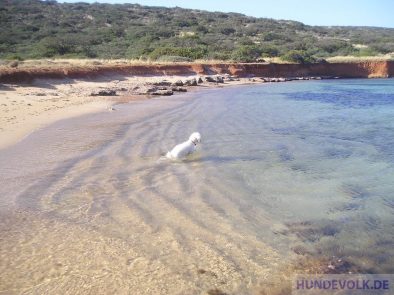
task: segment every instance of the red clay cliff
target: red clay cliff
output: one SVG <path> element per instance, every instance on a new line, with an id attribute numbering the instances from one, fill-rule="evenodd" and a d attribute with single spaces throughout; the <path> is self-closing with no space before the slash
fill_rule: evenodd
<path id="1" fill-rule="evenodd" d="M 205 75 L 222 74 L 226 73 L 243 77 L 253 76 L 266 77 L 304 77 L 313 76 L 351 78 L 385 78 L 394 76 L 394 61 L 366 61 L 364 62 L 339 63 L 299 64 L 270 64 L 252 63 L 194 64 L 171 64 L 123 65 L 112 66 L 106 65 L 94 67 L 50 68 L 22 69 L 14 68 L 0 70 L 0 83 L 12 83 L 29 82 L 36 78 L 71 78 L 90 79 L 100 76 L 113 74 L 143 76 L 180 75 Z"/>

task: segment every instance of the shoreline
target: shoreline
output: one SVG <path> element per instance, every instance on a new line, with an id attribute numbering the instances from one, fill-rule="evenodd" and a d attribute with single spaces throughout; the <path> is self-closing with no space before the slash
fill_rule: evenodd
<path id="1" fill-rule="evenodd" d="M 57 121 L 96 112 L 113 111 L 116 104 L 127 103 L 137 100 L 146 100 L 156 96 L 164 96 L 169 95 L 160 84 L 165 83 L 173 83 L 180 81 L 197 80 L 199 76 L 159 76 L 145 77 L 131 76 L 131 77 L 115 75 L 100 79 L 87 80 L 67 79 L 35 79 L 32 83 L 0 84 L 0 150 L 5 149 L 17 143 L 33 132 Z M 204 89 L 253 84 L 259 84 L 264 81 L 245 78 L 238 78 L 233 81 L 223 81 L 223 83 L 201 83 L 196 86 L 181 86 L 170 95 L 177 93 L 194 92 Z M 157 91 L 150 93 L 152 89 Z M 112 95 L 111 91 L 117 91 Z"/>
<path id="2" fill-rule="evenodd" d="M 75 61 L 64 62 L 38 61 L 32 64 L 21 64 L 14 68 L 0 66 L 0 150 L 13 145 L 35 130 L 59 120 L 94 112 L 113 110 L 113 105 L 119 103 L 125 103 L 135 100 L 148 99 L 155 95 L 163 96 L 209 88 L 226 87 L 235 85 L 260 84 L 266 82 L 284 82 L 290 80 L 301 80 L 333 78 L 381 78 L 392 77 L 394 73 L 394 61 L 369 61 L 315 64 L 265 64 L 253 63 L 249 64 L 239 63 L 198 63 L 152 64 L 147 63 L 133 64 L 104 62 L 100 63 Z"/>

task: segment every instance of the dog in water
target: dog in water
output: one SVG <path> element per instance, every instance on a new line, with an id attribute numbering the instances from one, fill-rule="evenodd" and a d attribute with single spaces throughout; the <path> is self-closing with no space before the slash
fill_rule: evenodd
<path id="1" fill-rule="evenodd" d="M 195 132 L 190 135 L 190 136 L 188 140 L 182 143 L 175 146 L 171 151 L 167 152 L 166 157 L 170 159 L 180 159 L 185 157 L 190 154 L 191 154 L 195 151 L 197 144 L 201 142 L 201 137 L 200 133 L 196 132 Z"/>

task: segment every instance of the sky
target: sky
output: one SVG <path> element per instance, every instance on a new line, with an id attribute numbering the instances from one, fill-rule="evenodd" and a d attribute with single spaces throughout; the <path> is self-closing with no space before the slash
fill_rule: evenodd
<path id="1" fill-rule="evenodd" d="M 333 26 L 337 25 L 350 26 L 374 26 L 394 28 L 394 0 L 235 0 L 190 0 L 186 1 L 176 0 L 134 0 L 129 1 L 121 0 L 58 0 L 58 2 L 79 2 L 122 3 L 137 3 L 142 5 L 191 8 L 211 11 L 236 12 L 256 17 L 264 17 L 278 19 L 296 20 L 308 25 L 318 25 Z"/>

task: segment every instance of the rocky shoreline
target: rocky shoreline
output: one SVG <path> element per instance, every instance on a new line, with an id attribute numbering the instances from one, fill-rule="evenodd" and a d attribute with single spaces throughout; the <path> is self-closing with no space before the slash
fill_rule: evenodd
<path id="1" fill-rule="evenodd" d="M 174 94 L 177 92 L 187 92 L 189 87 L 200 86 L 204 85 L 207 86 L 219 86 L 220 84 L 229 83 L 236 81 L 241 81 L 241 78 L 235 75 L 226 74 L 222 75 L 211 75 L 194 77 L 194 78 L 181 79 L 174 81 L 170 81 L 166 79 L 154 82 L 148 82 L 134 86 L 130 88 L 115 86 L 117 87 L 108 87 L 91 92 L 90 96 L 115 96 L 136 95 L 169 96 Z M 341 77 L 323 76 L 325 77 L 317 76 L 306 77 L 302 76 L 303 77 L 289 77 L 291 78 L 283 77 L 252 77 L 244 79 L 243 83 L 273 83 L 295 81 L 317 80 L 328 79 L 338 79 Z"/>

